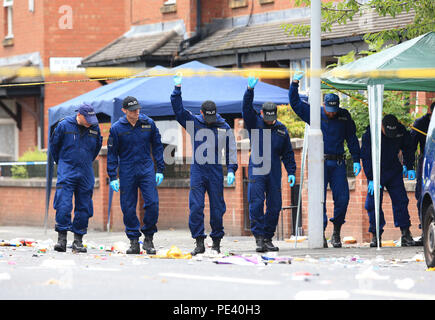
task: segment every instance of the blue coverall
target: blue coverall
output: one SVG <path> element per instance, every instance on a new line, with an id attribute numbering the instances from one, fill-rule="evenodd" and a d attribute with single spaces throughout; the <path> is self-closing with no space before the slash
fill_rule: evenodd
<path id="1" fill-rule="evenodd" d="M 205 238 L 204 225 L 204 208 L 205 192 L 208 193 L 210 208 L 210 222 L 211 230 L 210 237 L 214 239 L 221 239 L 224 235 L 223 216 L 226 211 L 226 207 L 224 199 L 223 188 L 224 179 L 221 156 L 223 149 L 225 150 L 225 163 L 227 166 L 227 171 L 235 173 L 238 169 L 237 160 L 237 150 L 234 136 L 230 127 L 221 116 L 217 113 L 217 120 L 213 125 L 208 125 L 205 121 L 202 115 L 194 115 L 189 111 L 184 108 L 181 95 L 181 87 L 176 86 L 171 96 L 172 107 L 177 120 L 184 129 L 189 129 L 189 121 L 193 128 L 193 132 L 190 132 L 194 156 L 194 160 L 190 167 L 189 220 L 189 226 L 192 238 Z M 210 129 L 214 135 L 214 142 L 210 144 L 206 137 L 197 141 L 198 135 L 202 129 Z M 213 148 L 215 158 L 210 161 L 198 161 L 197 150 L 203 150 L 202 155 L 206 160 L 209 148 Z"/>
<path id="2" fill-rule="evenodd" d="M 146 236 L 151 236 L 157 232 L 157 225 L 159 210 L 159 200 L 155 176 L 155 170 L 153 157 L 156 163 L 158 173 L 164 173 L 163 149 L 160 133 L 153 120 L 144 114 L 140 114 L 137 122 L 134 127 L 130 124 L 125 115 L 112 125 L 108 140 L 107 171 L 110 181 L 117 180 L 117 170 L 119 166 L 120 196 L 120 200 L 126 236 L 130 239 L 138 239 L 141 235 L 140 231 Z M 138 187 L 144 199 L 144 207 L 145 213 L 143 219 L 143 225 L 141 229 L 140 222 L 136 214 L 136 209 L 138 197 Z"/>
<path id="3" fill-rule="evenodd" d="M 413 141 L 414 151 L 416 151 L 419 144 L 420 150 L 420 154 L 418 160 L 416 178 L 415 197 L 417 201 L 417 206 L 419 214 L 420 222 L 421 224 L 421 203 L 422 181 L 422 173 L 424 157 L 425 146 L 426 140 L 426 136 L 412 129 L 410 133 Z M 413 126 L 423 132 L 427 133 L 429 125 L 431 118 L 431 114 L 427 114 L 415 120 Z"/>
<path id="4" fill-rule="evenodd" d="M 360 163 L 360 148 L 356 132 L 356 126 L 349 113 L 346 109 L 339 108 L 337 115 L 334 119 L 329 119 L 325 113 L 324 108 L 321 108 L 321 128 L 323 136 L 324 150 L 325 155 L 344 156 L 344 141 L 346 141 L 354 163 Z M 326 196 L 327 186 L 329 182 L 331 188 L 334 202 L 334 214 L 330 221 L 335 225 L 341 225 L 345 222 L 345 218 L 349 201 L 349 190 L 346 171 L 346 163 L 342 160 L 329 160 L 325 159 L 324 164 L 324 230 L 327 226 L 326 203 Z M 310 105 L 302 101 L 299 96 L 298 91 L 299 83 L 292 82 L 290 87 L 289 94 L 290 105 L 296 114 L 306 123 L 310 124 Z"/>
<path id="5" fill-rule="evenodd" d="M 82 235 L 86 234 L 88 225 L 89 218 L 93 216 L 93 205 L 92 198 L 95 179 L 92 164 L 101 149 L 102 143 L 102 139 L 98 124 L 87 128 L 78 124 L 76 120 L 76 116 L 70 116 L 65 118 L 58 123 L 50 137 L 50 151 L 54 160 L 58 164 L 56 191 L 54 199 L 54 208 L 56 211 L 56 223 L 55 228 L 56 232 L 69 231 Z M 74 218 L 71 223 L 72 202 L 73 194 L 75 199 L 74 208 Z"/>
<path id="6" fill-rule="evenodd" d="M 249 213 L 251 224 L 251 231 L 254 236 L 262 236 L 266 239 L 272 239 L 274 235 L 278 221 L 282 205 L 281 182 L 281 160 L 283 163 L 288 175 L 295 175 L 296 165 L 288 131 L 282 123 L 277 120 L 274 124 L 270 126 L 265 123 L 262 116 L 253 108 L 254 90 L 248 88 L 245 92 L 243 99 L 243 108 L 242 113 L 246 129 L 248 130 L 250 140 L 251 150 L 248 171 L 249 178 L 248 191 Z M 264 130 L 271 130 L 270 155 L 264 154 Z M 265 174 L 255 174 L 254 169 L 265 165 L 264 161 L 270 161 L 270 171 Z M 252 129 L 258 129 L 258 143 L 252 140 Z M 252 154 L 254 154 L 264 158 L 263 163 L 256 163 L 253 159 Z M 264 202 L 266 199 L 266 213 L 264 213 Z"/>
<path id="7" fill-rule="evenodd" d="M 413 170 L 415 157 L 410 134 L 403 125 L 398 124 L 398 134 L 396 138 L 389 138 L 381 133 L 381 143 L 380 184 L 382 187 L 380 195 L 380 204 L 379 227 L 381 233 L 385 224 L 384 214 L 382 210 L 383 189 L 386 187 L 391 198 L 392 204 L 395 227 L 405 228 L 411 226 L 408 210 L 408 199 L 403 180 L 403 167 L 399 160 L 398 154 L 401 149 L 403 155 L 404 163 L 409 170 Z M 371 149 L 371 141 L 370 126 L 368 126 L 366 132 L 362 135 L 361 157 L 365 174 L 368 180 L 373 180 Z M 367 192 L 365 207 L 368 213 L 370 226 L 368 231 L 372 233 L 376 233 L 375 207 L 374 196 Z"/>

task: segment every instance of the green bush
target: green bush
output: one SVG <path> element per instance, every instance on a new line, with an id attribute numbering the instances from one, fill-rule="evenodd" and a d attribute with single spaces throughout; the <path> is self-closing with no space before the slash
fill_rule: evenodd
<path id="1" fill-rule="evenodd" d="M 36 147 L 32 148 L 34 149 L 29 149 L 17 160 L 20 162 L 43 161 L 47 161 L 47 154 Z M 13 178 L 20 179 L 24 179 L 29 178 L 29 176 L 28 171 L 26 166 L 17 165 L 13 165 L 11 169 L 12 175 Z"/>
<path id="2" fill-rule="evenodd" d="M 305 129 L 305 122 L 300 119 L 289 105 L 279 105 L 278 108 L 278 120 L 284 124 L 287 128 L 289 132 L 290 138 L 303 138 Z"/>

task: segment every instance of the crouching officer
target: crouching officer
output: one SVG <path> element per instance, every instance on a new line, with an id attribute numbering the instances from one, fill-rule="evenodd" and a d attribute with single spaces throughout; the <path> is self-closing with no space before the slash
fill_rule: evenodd
<path id="1" fill-rule="evenodd" d="M 90 105 L 82 104 L 75 116 L 68 116 L 58 122 L 50 137 L 50 151 L 54 160 L 58 164 L 56 191 L 54 199 L 54 208 L 56 212 L 56 222 L 55 229 L 58 233 L 58 241 L 54 248 L 58 252 L 65 252 L 67 243 L 67 231 L 72 231 L 75 237 L 72 246 L 73 252 L 87 252 L 82 242 L 83 235 L 87 233 L 88 221 L 93 215 L 93 205 L 92 198 L 94 186 L 94 174 L 92 164 L 102 147 L 102 139 L 95 111 Z M 72 199 L 74 194 L 75 201 L 74 206 L 74 218 L 71 223 Z"/>
<path id="2" fill-rule="evenodd" d="M 210 206 L 210 221 L 211 231 L 210 236 L 213 242 L 212 249 L 220 253 L 220 242 L 224 235 L 223 216 L 226 211 L 223 190 L 224 177 L 222 164 L 227 164 L 227 182 L 230 186 L 234 181 L 236 172 L 238 168 L 237 161 L 237 152 L 235 140 L 232 130 L 226 122 L 217 112 L 216 104 L 209 100 L 202 103 L 200 115 L 194 115 L 183 107 L 181 91 L 182 74 L 174 76 L 175 87 L 171 95 L 172 107 L 177 120 L 187 131 L 191 136 L 194 160 L 190 167 L 189 218 L 189 228 L 192 236 L 195 240 L 196 245 L 191 254 L 196 255 L 205 252 L 204 240 L 206 236 L 204 229 L 204 210 L 205 192 L 208 194 Z M 225 151 L 225 163 L 221 159 L 222 151 Z"/>
<path id="3" fill-rule="evenodd" d="M 400 227 L 402 235 L 401 240 L 401 246 L 414 246 L 415 244 L 409 229 L 411 225 L 408 209 L 409 202 L 405 188 L 402 175 L 403 169 L 398 157 L 399 151 L 402 151 L 405 166 L 410 169 L 407 173 L 408 178 L 411 180 L 415 179 L 415 171 L 413 170 L 415 158 L 414 151 L 410 134 L 403 125 L 399 123 L 396 117 L 392 113 L 384 116 L 382 123 L 380 177 L 380 185 L 381 189 L 380 198 L 380 207 L 379 228 L 380 240 L 385 224 L 384 214 L 382 210 L 383 189 L 386 187 L 391 198 L 395 227 Z M 366 131 L 362 137 L 361 155 L 364 171 L 368 181 L 368 191 L 365 204 L 365 208 L 369 216 L 369 232 L 373 234 L 372 240 L 369 246 L 374 247 L 378 246 L 376 234 L 375 205 L 373 191 L 374 193 L 372 163 L 370 126 L 368 126 Z"/>
<path id="4" fill-rule="evenodd" d="M 435 102 L 433 102 L 428 109 L 425 115 L 415 120 L 412 126 L 420 131 L 411 130 L 411 136 L 413 140 L 414 149 L 417 150 L 419 145 L 419 155 L 417 164 L 416 181 L 415 193 L 415 197 L 417 201 L 417 206 L 419 215 L 420 225 L 420 229 L 422 224 L 421 205 L 422 179 L 422 172 L 423 166 L 426 137 L 423 133 L 427 133 L 430 121 L 433 111 L 435 104 Z M 416 240 L 416 245 L 421 246 L 423 245 L 423 241 L 422 236 L 417 242 Z M 404 172 L 408 168 L 404 167 Z"/>
<path id="5" fill-rule="evenodd" d="M 286 127 L 281 122 L 277 120 L 277 108 L 276 104 L 269 102 L 264 103 L 261 111 L 261 115 L 253 108 L 254 88 L 259 79 L 253 77 L 248 77 L 248 87 L 244 94 L 242 114 L 246 128 L 249 134 L 251 148 L 251 152 L 248 169 L 249 178 L 248 191 L 249 213 L 251 224 L 251 229 L 256 241 L 256 252 L 276 251 L 280 250 L 272 242 L 278 221 L 282 205 L 281 184 L 281 160 L 283 163 L 288 175 L 288 182 L 292 188 L 295 182 L 295 177 L 296 165 L 288 131 Z M 270 141 L 266 142 L 264 140 L 270 132 Z M 264 214 L 264 202 L 266 199 L 266 211 Z M 260 163 L 260 158 L 254 159 L 262 155 L 263 159 Z M 269 144 L 270 149 L 266 150 L 266 144 Z M 255 137 L 254 132 L 258 133 L 258 137 Z"/>
<path id="6" fill-rule="evenodd" d="M 324 194 L 325 198 L 324 205 L 324 231 L 327 225 L 326 204 L 326 197 L 327 185 L 329 184 L 332 191 L 334 206 L 334 211 L 333 218 L 330 219 L 334 226 L 331 242 L 334 248 L 339 248 L 342 246 L 340 233 L 342 225 L 345 223 L 345 218 L 349 201 L 349 191 L 344 150 L 344 141 L 346 140 L 348 148 L 352 156 L 354 175 L 357 176 L 361 170 L 360 159 L 360 147 L 356 133 L 356 126 L 349 112 L 345 109 L 339 108 L 339 97 L 334 94 L 326 94 L 324 98 L 324 105 L 321 109 L 321 127 L 324 143 Z M 294 76 L 289 92 L 290 105 L 297 115 L 304 121 L 309 124 L 310 122 L 310 105 L 301 100 L 298 93 L 299 81 L 304 75 L 301 71 Z M 327 248 L 327 243 L 324 235 L 324 247 Z"/>
<path id="7" fill-rule="evenodd" d="M 123 100 L 122 111 L 126 114 L 113 124 L 110 130 L 108 141 L 107 172 L 110 179 L 110 187 L 116 192 L 120 191 L 120 202 L 126 234 L 130 241 L 130 247 L 126 254 L 140 254 L 139 239 L 142 231 L 144 235 L 143 248 L 147 254 L 156 254 L 153 242 L 153 236 L 157 231 L 156 225 L 158 220 L 159 202 L 157 187 L 163 180 L 164 163 L 163 158 L 163 147 L 159 131 L 152 119 L 140 112 L 141 107 L 136 98 L 129 96 Z M 144 200 L 144 207 L 145 211 L 142 229 L 136 213 L 136 209 L 138 198 L 138 190 L 139 188 Z M 154 167 L 153 157 L 157 166 L 157 174 Z M 119 169 L 119 179 L 117 179 Z"/>

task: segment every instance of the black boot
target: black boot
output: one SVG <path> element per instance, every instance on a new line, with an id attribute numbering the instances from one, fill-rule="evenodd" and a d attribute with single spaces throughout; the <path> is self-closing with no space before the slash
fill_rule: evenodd
<path id="1" fill-rule="evenodd" d="M 417 241 L 413 241 L 415 242 L 415 246 L 423 246 L 423 233 L 422 235 Z"/>
<path id="2" fill-rule="evenodd" d="M 331 242 L 334 248 L 341 248 L 342 246 L 340 233 L 342 224 L 334 224 L 334 228 L 333 233 L 331 238 Z"/>
<path id="3" fill-rule="evenodd" d="M 54 250 L 60 252 L 66 252 L 67 240 L 67 231 L 58 231 L 58 241 L 54 246 Z"/>
<path id="4" fill-rule="evenodd" d="M 372 239 L 370 243 L 370 247 L 378 247 L 378 245 L 376 233 L 372 233 Z M 382 243 L 381 234 L 383 233 L 380 233 L 379 238 L 379 247 L 382 247 Z"/>
<path id="5" fill-rule="evenodd" d="M 405 227 L 407 228 L 400 228 L 402 233 L 401 241 L 401 245 L 402 247 L 415 246 L 415 243 L 411 234 L 409 227 Z"/>
<path id="6" fill-rule="evenodd" d="M 267 251 L 265 245 L 264 237 L 262 236 L 255 236 L 257 248 L 256 246 L 256 252 L 265 252 Z"/>
<path id="7" fill-rule="evenodd" d="M 221 239 L 219 238 L 213 238 L 212 250 L 216 251 L 217 253 L 221 253 L 220 249 L 220 245 Z"/>
<path id="8" fill-rule="evenodd" d="M 75 253 L 86 253 L 87 251 L 87 250 L 83 245 L 82 241 L 83 235 L 74 233 L 74 240 L 72 244 L 72 251 Z"/>
<path id="9" fill-rule="evenodd" d="M 201 254 L 205 252 L 204 239 L 206 238 L 202 237 L 197 237 L 199 238 L 195 238 L 196 242 L 196 247 L 194 249 L 191 253 L 192 256 L 194 256 L 198 254 Z"/>
<path id="10" fill-rule="evenodd" d="M 152 255 L 156 254 L 156 251 L 153 244 L 153 235 L 145 235 L 144 241 L 143 244 L 143 249 L 147 252 L 145 253 L 150 254 Z"/>
<path id="11" fill-rule="evenodd" d="M 324 233 L 323 234 L 323 246 L 324 248 L 328 248 L 328 244 Z"/>
<path id="12" fill-rule="evenodd" d="M 270 239 L 264 239 L 264 245 L 266 249 L 266 251 L 279 251 L 279 248 L 273 245 L 272 240 Z"/>
<path id="13" fill-rule="evenodd" d="M 136 239 L 130 239 L 130 247 L 126 252 L 126 254 L 140 254 L 140 248 L 139 241 L 136 237 Z"/>

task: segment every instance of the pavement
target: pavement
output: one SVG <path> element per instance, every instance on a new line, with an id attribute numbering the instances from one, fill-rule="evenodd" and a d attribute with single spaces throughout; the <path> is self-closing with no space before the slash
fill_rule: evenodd
<path id="1" fill-rule="evenodd" d="M 369 243 L 361 243 L 345 245 L 341 248 L 333 248 L 329 243 L 329 248 L 311 249 L 308 246 L 308 240 L 296 243 L 287 240 L 273 240 L 273 243 L 281 249 L 276 255 L 285 256 L 303 257 L 307 255 L 315 257 L 341 257 L 349 255 L 356 255 L 371 258 L 381 255 L 388 259 L 405 259 L 410 258 L 418 253 L 423 254 L 423 247 L 409 247 L 407 248 L 395 247 L 369 248 Z M 172 246 L 176 246 L 183 252 L 188 253 L 195 247 L 195 241 L 191 237 L 189 230 L 185 229 L 171 229 L 159 230 L 154 236 L 154 243 L 157 250 L 167 250 Z M 44 241 L 50 240 L 53 244 L 57 242 L 57 233 L 52 229 L 45 229 L 41 227 L 19 226 L 0 226 L 0 240 L 23 239 L 41 240 Z M 251 236 L 226 236 L 222 239 L 221 246 L 223 253 L 246 254 L 256 254 L 255 249 L 255 239 Z M 110 247 L 116 243 L 123 242 L 126 247 L 130 243 L 123 232 L 105 232 L 89 230 L 87 235 L 83 238 L 84 243 L 97 247 L 101 246 Z M 68 233 L 68 243 L 71 244 L 73 237 L 73 233 Z M 209 236 L 205 242 L 211 248 L 211 239 Z"/>
<path id="2" fill-rule="evenodd" d="M 371 248 L 366 244 L 345 245 L 341 248 L 309 249 L 307 240 L 297 244 L 284 241 L 273 241 L 280 248 L 279 252 L 260 255 L 255 252 L 255 242 L 253 237 L 227 236 L 222 240 L 222 254 L 217 255 L 208 248 L 205 254 L 188 259 L 178 259 L 162 258 L 173 245 L 184 254 L 189 253 L 195 246 L 188 230 L 159 230 L 154 237 L 154 243 L 160 257 L 151 257 L 145 254 L 135 255 L 126 255 L 122 251 L 128 248 L 129 242 L 123 232 L 100 232 L 90 230 L 84 238 L 89 253 L 83 254 L 74 254 L 69 247 L 66 253 L 58 253 L 52 249 L 57 240 L 57 233 L 51 229 L 23 226 L 0 226 L 0 242 L 34 241 L 33 246 L 0 246 L 0 300 L 144 300 L 151 301 L 160 300 L 193 304 L 203 300 L 217 301 L 314 300 L 435 300 L 435 272 L 428 272 L 424 259 L 423 247 L 395 247 Z M 69 232 L 68 243 L 72 243 L 73 237 Z M 207 238 L 205 243 L 211 246 L 211 239 Z"/>

